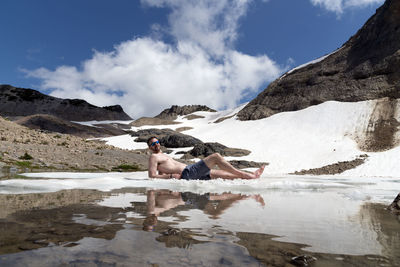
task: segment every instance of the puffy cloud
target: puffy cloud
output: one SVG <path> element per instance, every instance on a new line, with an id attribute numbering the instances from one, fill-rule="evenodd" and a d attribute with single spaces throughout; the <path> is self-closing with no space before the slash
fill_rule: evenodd
<path id="1" fill-rule="evenodd" d="M 134 117 L 154 115 L 173 104 L 204 104 L 217 109 L 236 106 L 245 95 L 257 91 L 268 82 L 279 76 L 284 70 L 266 55 L 253 56 L 244 54 L 234 49 L 240 18 L 245 15 L 251 0 L 157 0 L 142 0 L 142 4 L 154 7 L 166 7 L 170 9 L 169 26 L 153 25 L 157 33 L 149 36 L 126 41 L 115 46 L 112 52 L 94 52 L 93 56 L 82 63 L 80 69 L 70 66 L 61 66 L 53 70 L 42 68 L 28 72 L 29 76 L 42 79 L 41 89 L 51 90 L 54 96 L 65 98 L 81 98 L 98 106 L 121 104 L 126 112 Z M 159 37 L 166 33 L 174 38 L 173 44 L 165 42 Z"/>
<path id="2" fill-rule="evenodd" d="M 319 5 L 330 11 L 337 13 L 339 15 L 343 13 L 345 9 L 352 7 L 364 7 L 368 5 L 375 4 L 380 4 L 384 2 L 384 0 L 310 0 L 313 5 Z"/>

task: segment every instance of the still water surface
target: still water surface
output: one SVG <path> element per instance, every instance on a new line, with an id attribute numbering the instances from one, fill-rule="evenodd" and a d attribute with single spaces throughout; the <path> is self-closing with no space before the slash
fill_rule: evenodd
<path id="1" fill-rule="evenodd" d="M 124 188 L 104 191 L 90 189 L 73 189 L 42 193 L 0 194 L 0 266 L 291 266 L 293 256 L 309 255 L 316 258 L 313 266 L 400 266 L 400 218 L 385 211 L 385 205 L 371 203 L 367 201 L 351 198 L 334 190 L 268 190 L 257 193 L 195 193 L 181 190 L 138 188 Z"/>

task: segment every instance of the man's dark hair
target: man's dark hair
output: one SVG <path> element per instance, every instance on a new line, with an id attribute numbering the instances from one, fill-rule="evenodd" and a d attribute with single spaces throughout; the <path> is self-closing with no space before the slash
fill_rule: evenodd
<path id="1" fill-rule="evenodd" d="M 154 136 L 153 136 L 149 138 L 148 137 L 147 143 L 149 147 L 150 145 L 150 141 L 155 138 L 156 139 L 158 140 L 158 138 Z"/>

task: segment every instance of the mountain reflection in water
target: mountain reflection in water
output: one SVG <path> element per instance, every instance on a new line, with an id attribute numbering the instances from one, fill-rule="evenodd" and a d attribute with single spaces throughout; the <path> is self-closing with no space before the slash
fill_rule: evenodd
<path id="1" fill-rule="evenodd" d="M 280 207 L 276 208 L 274 192 L 268 195 L 216 194 L 196 194 L 189 192 L 174 192 L 167 190 L 148 190 L 141 188 L 127 188 L 106 192 L 91 190 L 64 190 L 53 193 L 33 194 L 0 194 L 0 266 L 56 266 L 61 265 L 96 266 L 222 266 L 226 265 L 235 266 L 290 266 L 292 257 L 307 254 L 318 259 L 313 266 L 396 266 L 400 260 L 400 224 L 398 218 L 384 210 L 382 205 L 374 204 L 363 204 L 356 214 L 348 217 L 348 221 L 358 226 L 363 236 L 365 231 L 375 239 L 376 245 L 371 250 L 379 252 L 361 255 L 357 253 L 328 253 L 317 247 L 311 247 L 307 240 L 319 239 L 317 234 L 301 242 L 297 241 L 306 231 L 308 235 L 313 235 L 313 231 L 307 232 L 307 227 L 291 215 L 288 202 L 289 196 L 280 199 Z M 329 222 L 312 221 L 310 214 L 303 214 L 310 224 L 315 224 L 316 231 L 335 232 L 335 221 L 330 230 L 327 226 Z M 275 232 L 279 228 L 288 228 L 287 233 L 299 232 L 298 236 L 283 236 Z M 352 240 L 343 240 L 344 244 Z"/>

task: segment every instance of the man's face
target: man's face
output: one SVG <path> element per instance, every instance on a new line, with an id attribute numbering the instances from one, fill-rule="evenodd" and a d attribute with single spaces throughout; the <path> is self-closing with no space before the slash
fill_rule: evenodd
<path id="1" fill-rule="evenodd" d="M 156 153 L 160 151 L 161 147 L 159 142 L 157 138 L 152 138 L 154 139 L 151 139 L 148 145 L 149 145 L 149 149 L 153 152 L 157 152 Z"/>

